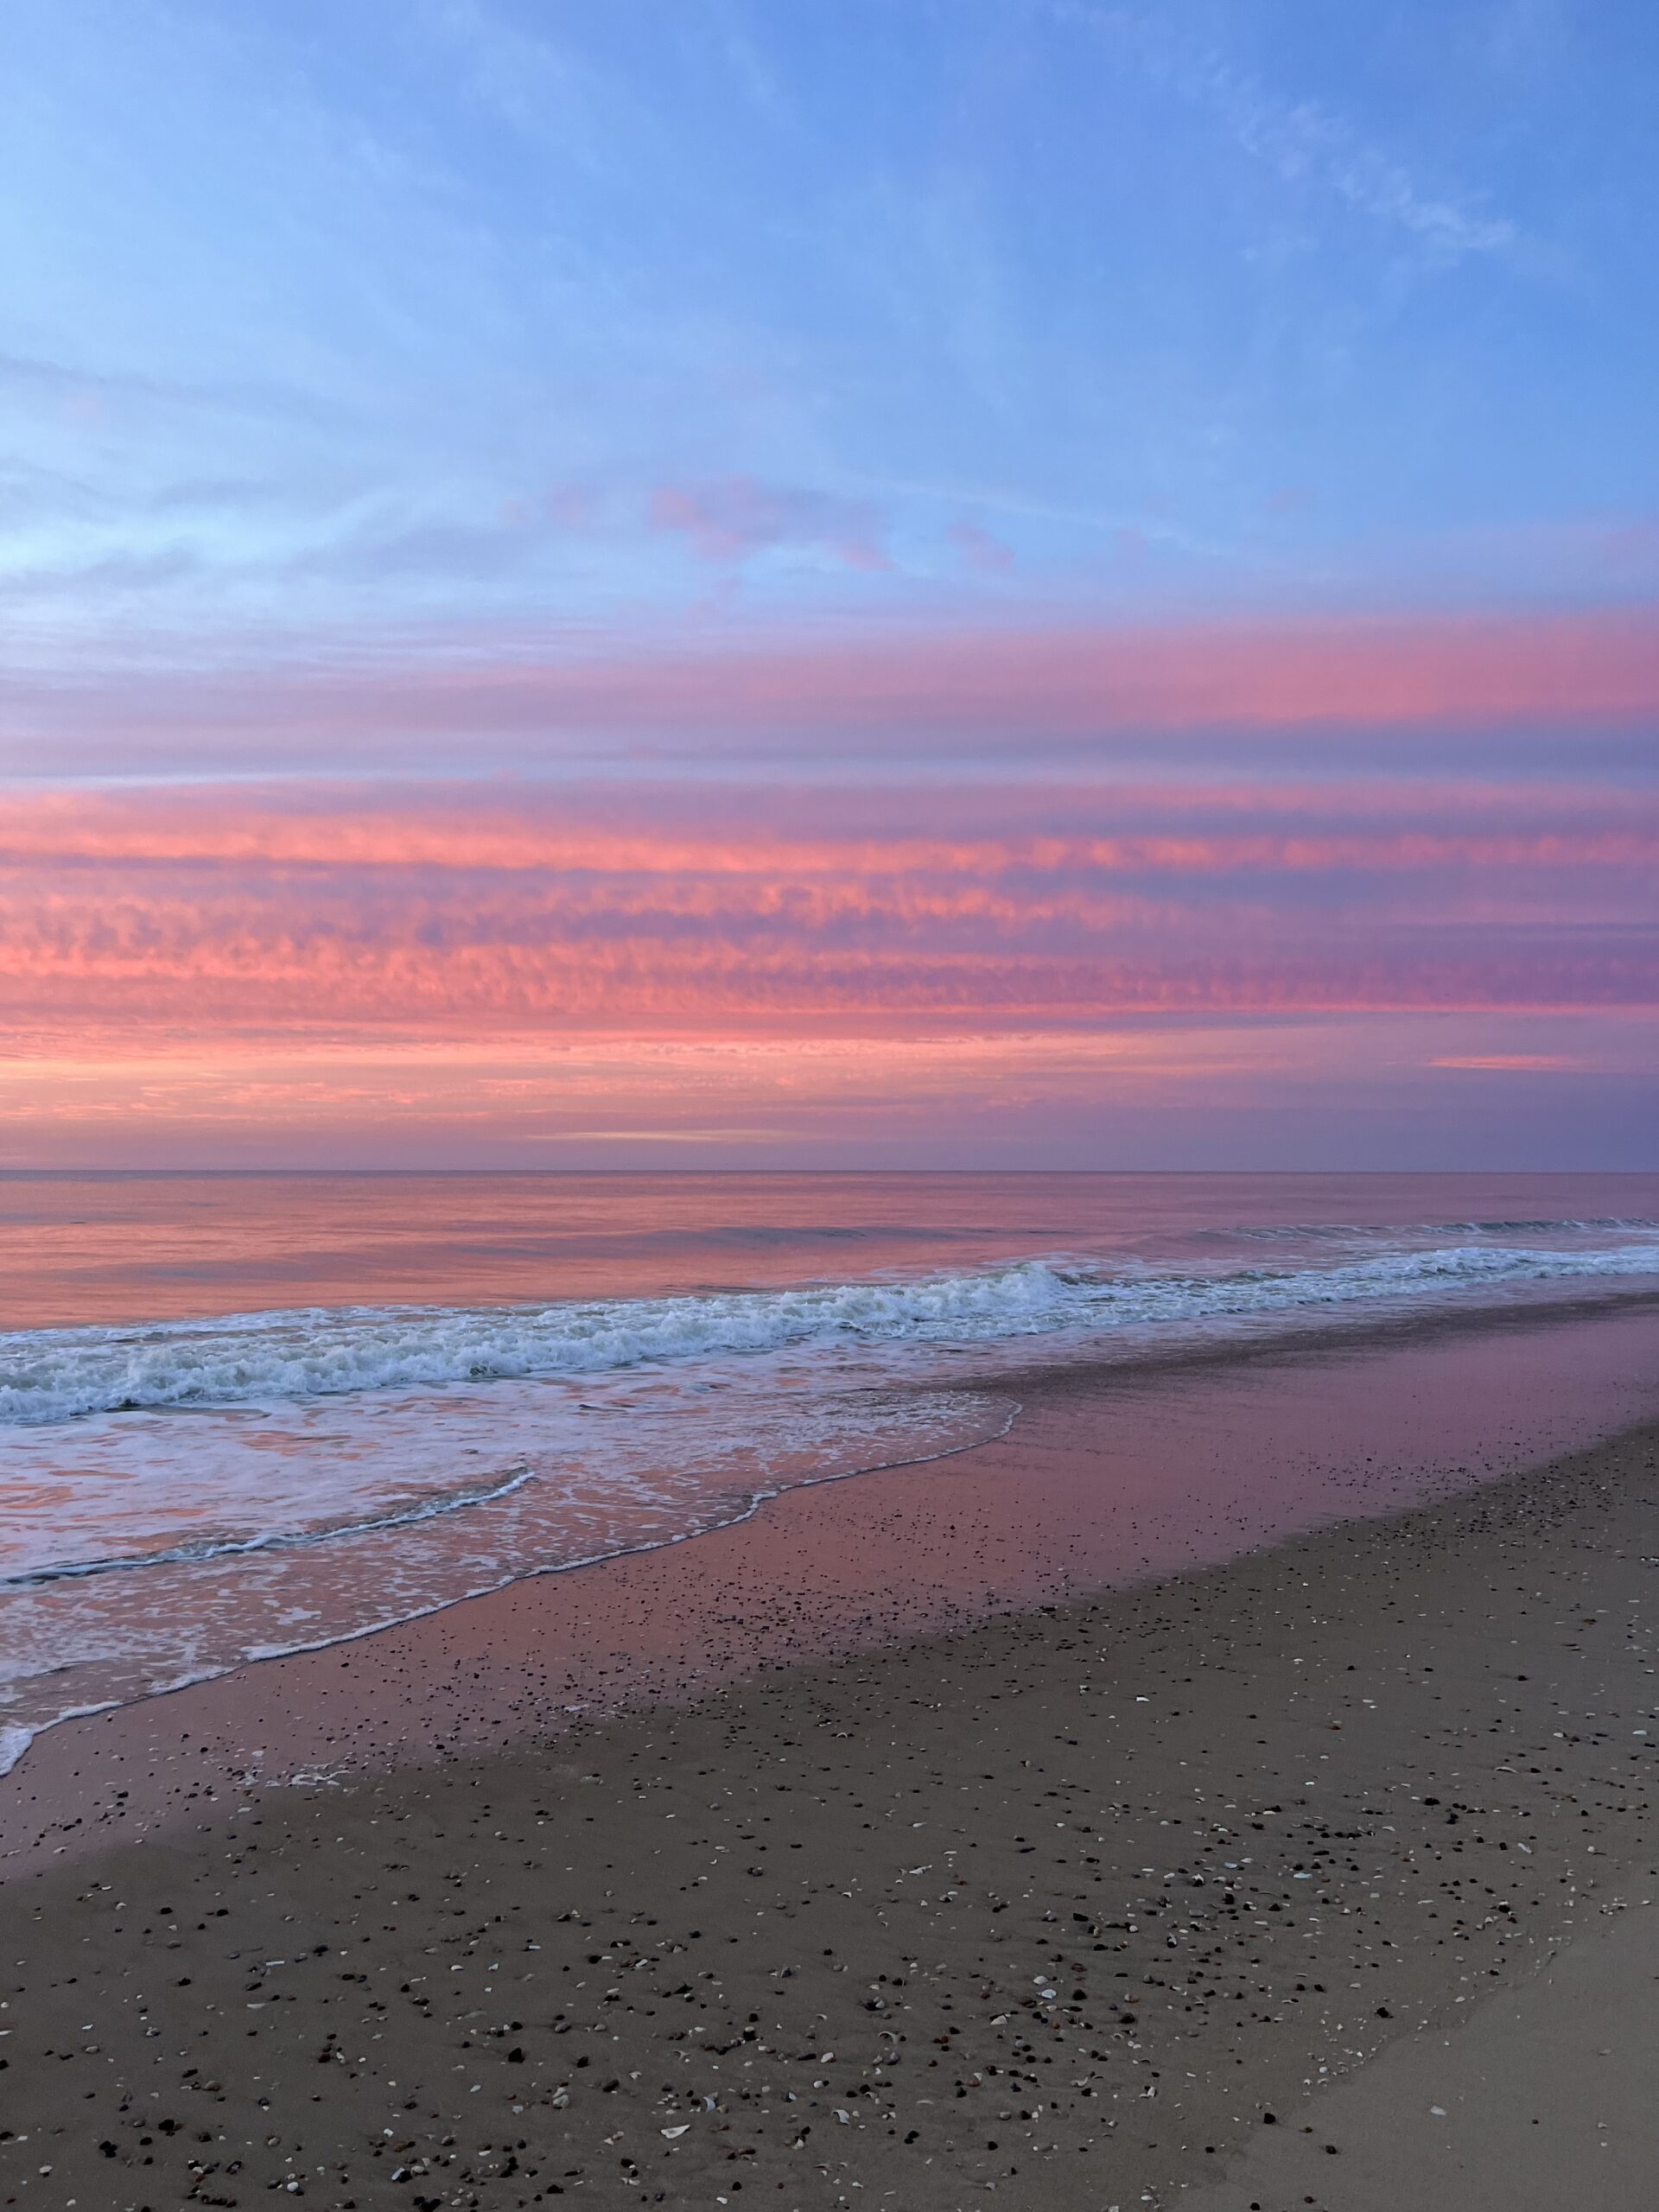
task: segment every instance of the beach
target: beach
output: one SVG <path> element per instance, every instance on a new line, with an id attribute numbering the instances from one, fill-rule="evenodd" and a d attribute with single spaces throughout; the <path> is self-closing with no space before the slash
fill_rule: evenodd
<path id="1" fill-rule="evenodd" d="M 254 2204 L 273 2191 L 330 2205 L 522 2206 L 551 2200 L 739 2204 L 1366 2206 L 1413 2156 L 1412 2203 L 1557 2203 L 1627 2206 L 1654 2158 L 1651 1778 L 1656 1432 L 1650 1425 L 1541 1465 L 1471 1465 L 1448 1411 L 1469 1376 L 1470 1433 L 1502 1432 L 1491 1389 L 1538 1363 L 1541 1340 L 1651 1370 L 1652 1316 L 1394 1346 L 1344 1421 L 1408 1400 L 1454 1449 L 1441 1462 L 1376 1452 L 1372 1488 L 1326 1407 L 1331 1481 L 1303 1496 L 1300 1533 L 1247 1503 L 1319 1396 L 1278 1364 L 1180 1383 L 1142 1415 L 1142 1432 L 1177 1465 L 1169 1408 L 1185 1403 L 1231 1483 L 1197 1553 L 1191 1500 L 1172 1499 L 1168 1539 L 1116 1564 L 1086 1456 L 1107 1413 L 1096 1380 L 1029 1384 L 1011 1433 L 943 1465 L 787 1492 L 737 1527 L 512 1588 L 349 1645 L 272 1662 L 48 1732 L 3 1788 L 0 2196 L 21 2205 Z M 1516 2050 L 1530 2050 L 1550 2107 L 1528 2111 Z M 1487 2048 L 1503 2053 L 1504 2097 L 1471 2091 Z"/>
<path id="2" fill-rule="evenodd" d="M 426 0 L 400 8 L 13 0 L 4 8 L 0 650 L 0 2212 L 527 2212 L 559 2204 L 739 2212 L 1659 2212 L 1659 522 L 1649 202 L 1659 11 L 1511 0 L 1339 6 Z"/>

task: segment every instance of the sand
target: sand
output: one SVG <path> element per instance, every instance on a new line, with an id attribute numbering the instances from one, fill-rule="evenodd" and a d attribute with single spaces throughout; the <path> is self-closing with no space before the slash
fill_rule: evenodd
<path id="1" fill-rule="evenodd" d="M 1389 1512 L 1535 1465 L 1621 1429 L 1659 1420 L 1659 1300 L 1644 1297 L 1610 1312 L 1516 1311 L 1344 1332 L 1299 1347 L 1232 1348 L 1155 1367 L 1042 1370 L 997 1382 L 1018 1415 L 1007 1436 L 945 1460 L 785 1494 L 753 1516 L 685 1543 L 533 1580 L 352 1643 L 218 1676 L 182 1692 L 48 1732 L 10 1786 L 0 1783 L 0 1879 L 18 1851 L 73 1849 L 114 1828 L 149 1831 L 237 1798 L 249 1780 L 345 1774 L 541 1743 L 577 1715 L 700 1695 L 769 1668 L 936 1637 L 982 1620 L 1234 1557 L 1325 1522 Z"/>
<path id="2" fill-rule="evenodd" d="M 1659 2168 L 1644 2054 L 1655 2046 L 1651 1748 L 1659 1733 L 1651 1619 L 1659 1542 L 1656 1434 L 1644 1429 L 1591 1452 L 1382 1520 L 1351 1520 L 1095 1599 L 1045 1603 L 1014 1547 L 976 1594 L 950 1563 L 989 1557 L 971 1490 L 925 1487 L 858 1517 L 823 1493 L 780 1501 L 772 1527 L 842 1529 L 785 1628 L 763 1636 L 765 1529 L 516 1592 L 340 1652 L 284 1662 L 46 1738 L 0 1804 L 0 2202 L 88 2208 L 265 2203 L 505 2208 L 551 2202 L 910 2208 L 1219 2206 L 1639 2205 L 1629 2177 Z M 549 1732 L 582 1621 L 625 1637 L 628 1605 L 667 1687 L 708 1694 Z M 811 1620 L 850 1619 L 897 1515 L 918 1545 L 933 1499 L 919 1611 L 866 1618 L 842 1656 L 811 1656 Z M 1094 1571 L 1083 1509 L 1041 1569 L 1057 1590 Z M 355 1777 L 295 1782 L 331 1743 Z M 498 1748 L 472 1749 L 467 1721 L 489 1708 Z"/>
<path id="3" fill-rule="evenodd" d="M 1654 2032 L 1659 2005 L 1659 1909 L 1621 1911 L 1603 1931 L 1580 1936 L 1535 1977 L 1484 2001 L 1465 2024 L 1401 2039 L 1360 2074 L 1274 2126 L 1261 2128 L 1222 2186 L 1198 2189 L 1182 2200 L 1187 2212 L 1245 2212 L 1249 2206 L 1324 2204 L 1332 2212 L 1629 2212 L 1654 2203 L 1659 2165 L 1659 2049 Z"/>

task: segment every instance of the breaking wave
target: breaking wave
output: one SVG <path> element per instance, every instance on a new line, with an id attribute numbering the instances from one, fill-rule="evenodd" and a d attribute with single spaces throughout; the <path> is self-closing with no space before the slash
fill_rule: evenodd
<path id="1" fill-rule="evenodd" d="M 1649 1224 L 1538 1224 L 1580 1241 L 1553 1244 L 1506 1241 L 1471 1228 L 1465 1242 L 1364 1251 L 1326 1264 L 1176 1271 L 1044 1260 L 927 1277 L 513 1307 L 311 1307 L 128 1328 L 100 1326 L 11 1333 L 0 1340 L 0 1424 L 32 1425 L 123 1411 L 205 1408 L 515 1378 L 594 1376 L 634 1367 L 812 1348 L 983 1343 L 1069 1331 L 1101 1332 L 1510 1289 L 1531 1284 L 1659 1274 L 1659 1230 Z"/>

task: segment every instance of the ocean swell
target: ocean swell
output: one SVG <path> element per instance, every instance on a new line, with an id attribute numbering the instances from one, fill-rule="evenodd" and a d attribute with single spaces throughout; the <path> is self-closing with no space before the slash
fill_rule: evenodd
<path id="1" fill-rule="evenodd" d="M 1629 1229 L 1618 1239 L 1592 1245 L 1479 1241 L 1369 1252 L 1328 1265 L 1173 1270 L 1043 1260 L 930 1277 L 511 1307 L 313 1307 L 131 1328 L 93 1327 L 14 1332 L 0 1340 L 0 1424 L 36 1425 L 96 1414 L 222 1407 L 512 1378 L 596 1376 L 639 1365 L 823 1347 L 988 1342 L 1065 1331 L 1103 1332 L 1503 1290 L 1531 1283 L 1659 1275 L 1659 1233 Z"/>

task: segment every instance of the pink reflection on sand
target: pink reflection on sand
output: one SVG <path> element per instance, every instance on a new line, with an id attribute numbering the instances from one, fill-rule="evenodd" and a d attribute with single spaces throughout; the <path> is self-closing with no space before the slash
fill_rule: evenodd
<path id="1" fill-rule="evenodd" d="M 1198 1569 L 1319 1523 L 1388 1513 L 1491 1480 L 1659 1414 L 1659 1314 L 1648 1308 L 1568 1322 L 1515 1318 L 1495 1327 L 1421 1332 L 1346 1351 L 1287 1353 L 1139 1376 L 1077 1375 L 1017 1385 L 1025 1409 L 1011 1434 L 938 1465 L 789 1493 L 747 1522 L 666 1549 L 525 1583 L 341 1649 L 292 1657 L 48 1733 L 0 1794 L 0 1852 L 26 1848 L 48 1820 L 81 1819 L 114 1785 L 130 1789 L 129 1821 L 162 1819 L 181 1782 L 247 1774 L 250 1783 L 524 1744 L 617 1705 L 697 1694 L 761 1669 L 953 1630 L 996 1613 L 1088 1595 L 1115 1584 Z"/>

